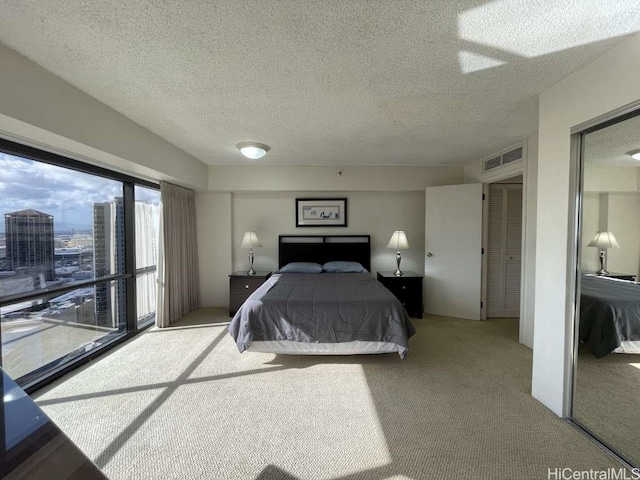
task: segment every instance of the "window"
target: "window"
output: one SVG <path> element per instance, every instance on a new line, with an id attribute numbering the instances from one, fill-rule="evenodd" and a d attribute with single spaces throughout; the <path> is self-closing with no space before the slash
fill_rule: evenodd
<path id="1" fill-rule="evenodd" d="M 62 373 L 78 360 L 92 356 L 105 347 L 134 333 L 138 328 L 150 324 L 155 317 L 156 275 L 160 194 L 156 186 L 147 182 L 4 140 L 0 140 L 0 285 L 0 317 L 3 369 L 20 384 L 29 387 L 48 377 Z"/>

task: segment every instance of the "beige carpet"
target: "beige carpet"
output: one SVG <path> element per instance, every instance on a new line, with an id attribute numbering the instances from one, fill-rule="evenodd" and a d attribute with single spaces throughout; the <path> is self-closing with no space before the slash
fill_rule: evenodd
<path id="1" fill-rule="evenodd" d="M 341 357 L 300 357 L 250 353 L 239 354 L 222 321 L 228 321 L 223 310 L 203 310 L 183 319 L 180 327 L 147 332 L 40 394 L 37 402 L 104 471 L 113 480 L 136 479 L 332 479 L 336 480 L 419 479 L 547 479 L 548 468 L 601 469 L 620 466 L 587 438 L 530 397 L 531 350 L 517 343 L 517 323 L 509 319 L 480 322 L 433 317 L 414 321 L 419 332 L 411 339 L 409 357 L 402 362 L 396 355 Z"/>
<path id="2" fill-rule="evenodd" d="M 574 410 L 574 415 L 577 421 L 597 435 L 622 454 L 640 465 L 640 432 L 638 428 L 640 422 L 640 354 L 613 354 L 597 360 L 585 346 L 581 345 L 578 358 Z"/>

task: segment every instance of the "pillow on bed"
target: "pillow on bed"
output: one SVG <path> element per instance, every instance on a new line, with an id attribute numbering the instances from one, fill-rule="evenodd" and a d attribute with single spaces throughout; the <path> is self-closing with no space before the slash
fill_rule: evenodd
<path id="1" fill-rule="evenodd" d="M 322 273 L 323 269 L 322 265 L 316 263 L 310 262 L 293 262 L 286 265 L 279 269 L 276 273 Z"/>
<path id="2" fill-rule="evenodd" d="M 328 273 L 370 273 L 361 264 L 357 262 L 343 261 L 331 261 L 333 262 L 328 262 L 323 265 L 323 270 Z"/>

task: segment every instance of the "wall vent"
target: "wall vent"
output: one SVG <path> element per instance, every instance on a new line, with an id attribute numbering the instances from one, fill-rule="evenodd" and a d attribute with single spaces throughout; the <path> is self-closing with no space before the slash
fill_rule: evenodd
<path id="1" fill-rule="evenodd" d="M 495 169 L 500 167 L 502 164 L 502 158 L 503 157 L 499 156 L 484 161 L 484 172 L 487 172 Z"/>
<path id="2" fill-rule="evenodd" d="M 492 156 L 482 160 L 482 168 L 483 174 L 488 174 L 487 177 L 492 177 L 500 171 L 502 167 L 506 167 L 508 165 L 514 164 L 524 159 L 524 146 L 519 146 L 508 150 L 503 153 Z"/>
<path id="3" fill-rule="evenodd" d="M 502 156 L 502 165 L 505 165 L 522 159 L 523 157 L 523 147 L 519 147 L 515 149 L 505 153 Z"/>

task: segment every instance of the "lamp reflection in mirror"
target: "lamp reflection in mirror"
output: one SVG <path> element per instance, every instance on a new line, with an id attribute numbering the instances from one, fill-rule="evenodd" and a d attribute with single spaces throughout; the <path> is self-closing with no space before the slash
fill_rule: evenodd
<path id="1" fill-rule="evenodd" d="M 397 250 L 396 257 L 397 268 L 393 275 L 400 277 L 404 274 L 400 269 L 401 258 L 401 254 L 400 250 L 409 249 L 409 244 L 406 235 L 404 231 L 395 231 L 392 236 L 386 248 L 392 248 Z"/>
<path id="2" fill-rule="evenodd" d="M 600 249 L 600 269 L 596 273 L 599 275 L 606 275 L 609 273 L 606 269 L 607 265 L 607 249 L 610 248 L 621 248 L 620 247 L 612 232 L 598 231 L 587 246 L 590 247 L 596 247 Z"/>
<path id="3" fill-rule="evenodd" d="M 256 274 L 256 272 L 253 267 L 254 260 L 254 256 L 253 247 L 258 248 L 262 246 L 255 231 L 249 231 L 244 233 L 240 248 L 250 248 L 249 257 L 250 268 L 247 272 L 247 274 L 252 276 Z"/>

